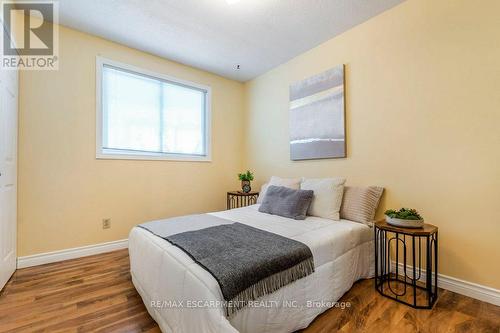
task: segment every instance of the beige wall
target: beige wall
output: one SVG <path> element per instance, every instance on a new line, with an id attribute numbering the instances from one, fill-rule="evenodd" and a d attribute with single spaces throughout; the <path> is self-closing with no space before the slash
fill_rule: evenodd
<path id="1" fill-rule="evenodd" d="M 478 2 L 464 0 L 409 0 L 244 85 L 66 28 L 60 30 L 60 71 L 22 71 L 20 79 L 19 178 L 19 256 L 56 250 L 126 238 L 131 227 L 143 221 L 183 214 L 224 209 L 226 190 L 237 188 L 236 173 L 248 167 L 256 172 L 258 184 L 274 174 L 285 176 L 346 176 L 350 185 L 382 185 L 387 189 L 381 208 L 407 206 L 418 208 L 427 220 L 440 227 L 440 271 L 444 274 L 500 289 L 499 245 L 500 187 L 500 46 L 498 42 L 500 2 L 493 0 Z M 213 163 L 152 161 L 95 160 L 95 59 L 96 55 L 211 86 L 213 91 L 212 114 Z M 290 83 L 320 72 L 341 63 L 346 63 L 346 90 L 348 159 L 290 162 L 288 148 L 288 87 Z M 101 218 L 112 218 L 112 228 L 106 231 L 101 228 Z"/>
<path id="2" fill-rule="evenodd" d="M 18 256 L 22 256 L 126 238 L 132 226 L 149 220 L 190 213 L 225 209 L 225 192 L 238 186 L 236 174 L 241 168 L 243 84 L 169 61 L 83 33 L 60 27 L 60 62 L 58 71 L 21 71 L 20 82 L 19 140 Z M 95 141 L 95 64 L 97 55 L 212 87 L 212 162 L 135 161 L 119 160 L 95 160 Z M 101 222 L 102 218 L 112 218 L 112 229 L 103 230 Z"/>
<path id="3" fill-rule="evenodd" d="M 500 268 L 498 264 L 500 227 L 500 37 L 500 1 L 439 0 L 410 0 L 311 50 L 246 84 L 247 110 L 247 138 L 245 166 L 255 170 L 258 184 L 272 175 L 321 177 L 326 176 L 346 176 L 350 185 L 380 185 L 387 188 L 382 208 L 408 206 L 417 208 L 427 220 L 440 228 L 440 273 L 500 289 Z M 346 92 L 348 157 L 344 159 L 291 162 L 289 158 L 288 131 L 288 88 L 290 83 L 323 71 L 341 63 L 346 64 Z"/>

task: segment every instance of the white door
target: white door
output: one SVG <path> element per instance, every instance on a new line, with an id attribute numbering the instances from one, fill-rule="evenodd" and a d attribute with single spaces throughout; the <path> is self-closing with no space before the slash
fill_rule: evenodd
<path id="1" fill-rule="evenodd" d="M 18 116 L 17 112 L 18 104 L 18 72 L 11 70 L 4 70 L 0 69 L 0 289 L 2 289 L 16 269 L 17 207 L 17 139 L 18 131 L 17 122 Z"/>

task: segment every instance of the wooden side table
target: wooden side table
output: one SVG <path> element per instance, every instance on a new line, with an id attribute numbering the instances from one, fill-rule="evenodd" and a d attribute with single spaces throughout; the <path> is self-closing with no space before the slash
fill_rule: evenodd
<path id="1" fill-rule="evenodd" d="M 258 203 L 257 202 L 257 199 L 259 195 L 259 192 L 250 192 L 246 193 L 239 191 L 229 191 L 231 192 L 227 192 L 227 207 L 228 211 L 230 209 L 243 207 Z"/>
<path id="2" fill-rule="evenodd" d="M 423 228 L 402 228 L 390 225 L 385 221 L 375 222 L 375 289 L 384 296 L 415 308 L 431 309 L 438 298 L 437 276 L 438 272 L 438 227 L 426 223 Z"/>

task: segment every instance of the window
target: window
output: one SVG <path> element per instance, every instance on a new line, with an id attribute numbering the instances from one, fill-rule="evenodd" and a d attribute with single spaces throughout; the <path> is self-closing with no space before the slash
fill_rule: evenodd
<path id="1" fill-rule="evenodd" d="M 182 81 L 104 59 L 97 58 L 97 158 L 139 159 L 210 160 L 209 115 L 210 87 Z"/>

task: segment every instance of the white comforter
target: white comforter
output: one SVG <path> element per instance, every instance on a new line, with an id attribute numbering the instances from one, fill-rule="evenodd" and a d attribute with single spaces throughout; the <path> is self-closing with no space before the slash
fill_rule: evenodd
<path id="1" fill-rule="evenodd" d="M 358 279 L 372 277 L 374 268 L 373 243 L 373 230 L 365 225 L 345 220 L 335 221 L 313 217 L 299 221 L 258 212 L 258 205 L 214 213 L 218 217 L 242 223 L 297 240 L 309 246 L 313 254 L 315 265 L 315 273 L 292 283 L 269 295 L 262 297 L 253 306 L 242 309 L 229 319 L 225 317 L 221 303 L 223 299 L 219 285 L 213 276 L 193 261 L 186 253 L 162 239 L 141 228 L 133 228 L 129 237 L 129 245 L 132 279 L 149 312 L 159 325 L 163 332 L 205 333 L 234 332 L 291 332 L 308 326 L 316 316 L 332 306 L 352 285 Z M 194 225 L 182 231 L 200 229 L 204 226 Z"/>

